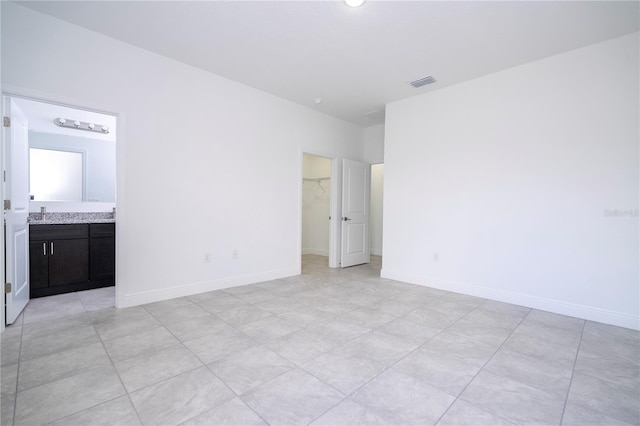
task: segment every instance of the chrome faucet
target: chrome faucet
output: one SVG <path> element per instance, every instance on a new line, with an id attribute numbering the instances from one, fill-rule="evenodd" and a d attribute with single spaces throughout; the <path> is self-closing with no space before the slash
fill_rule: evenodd
<path id="1" fill-rule="evenodd" d="M 46 207 L 42 206 L 40 209 L 41 215 L 41 220 L 46 220 Z"/>

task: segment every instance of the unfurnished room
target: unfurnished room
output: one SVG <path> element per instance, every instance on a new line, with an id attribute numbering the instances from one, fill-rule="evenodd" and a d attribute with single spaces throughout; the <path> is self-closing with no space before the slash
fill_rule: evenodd
<path id="1" fill-rule="evenodd" d="M 640 425 L 640 1 L 419 1 L 363 0 L 273 1 L 7 1 L 0 2 L 0 87 L 2 94 L 2 196 L 4 225 L 0 229 L 5 308 L 0 310 L 1 425 L 303 425 L 326 426 L 385 425 Z"/>

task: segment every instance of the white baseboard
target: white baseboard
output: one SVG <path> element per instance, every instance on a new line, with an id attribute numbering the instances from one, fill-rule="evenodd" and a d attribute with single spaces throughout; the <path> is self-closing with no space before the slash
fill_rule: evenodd
<path id="1" fill-rule="evenodd" d="M 307 248 L 303 248 L 302 250 L 302 254 L 305 255 L 318 255 L 328 257 L 329 255 L 329 251 L 324 249 Z"/>
<path id="2" fill-rule="evenodd" d="M 293 276 L 300 275 L 301 271 L 300 267 L 287 268 L 239 276 L 230 277 L 209 281 L 185 284 L 167 288 L 130 294 L 126 294 L 119 298 L 118 308 L 125 308 L 150 303 L 212 291 L 224 289 L 266 281 Z"/>
<path id="3" fill-rule="evenodd" d="M 423 286 L 499 301 L 574 317 L 604 323 L 640 331 L 640 317 L 593 307 L 545 298 L 466 283 L 449 282 L 386 269 L 381 269 L 381 277 Z"/>

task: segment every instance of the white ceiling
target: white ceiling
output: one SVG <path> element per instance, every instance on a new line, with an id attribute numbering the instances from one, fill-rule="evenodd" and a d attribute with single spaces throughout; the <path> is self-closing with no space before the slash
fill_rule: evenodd
<path id="1" fill-rule="evenodd" d="M 496 1 L 369 1 L 360 8 L 349 8 L 340 1 L 24 1 L 22 5 L 197 67 L 362 126 L 379 123 L 362 115 L 383 108 L 386 103 L 429 91 L 598 42 L 639 31 L 639 3 L 635 1 Z M 435 76 L 437 83 L 416 89 L 406 83 L 427 75 Z M 322 105 L 314 105 L 314 98 L 323 98 Z"/>

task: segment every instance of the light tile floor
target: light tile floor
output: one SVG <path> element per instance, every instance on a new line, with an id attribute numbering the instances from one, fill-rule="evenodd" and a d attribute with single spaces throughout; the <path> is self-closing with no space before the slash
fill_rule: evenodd
<path id="1" fill-rule="evenodd" d="M 326 257 L 304 256 L 303 275 L 120 310 L 113 309 L 113 287 L 33 300 L 17 323 L 2 333 L 2 425 L 34 425 L 51 423 L 58 425 L 305 425 L 500 425 L 504 424 L 569 425 L 639 424 L 640 379 L 639 332 L 521 307 L 379 278 L 380 258 L 370 264 L 336 271 L 326 267 Z"/>

